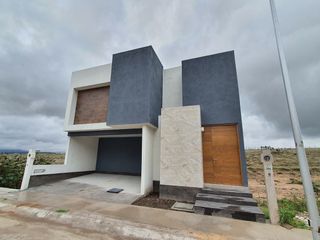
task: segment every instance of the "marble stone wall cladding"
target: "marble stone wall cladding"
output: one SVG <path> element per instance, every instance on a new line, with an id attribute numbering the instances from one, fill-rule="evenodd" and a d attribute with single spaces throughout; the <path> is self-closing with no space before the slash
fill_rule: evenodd
<path id="1" fill-rule="evenodd" d="M 203 177 L 202 154 L 201 123 L 200 110 L 200 106 L 187 106 L 183 107 L 162 108 L 161 116 L 161 134 L 160 165 L 160 184 L 163 185 L 184 186 L 193 187 L 203 187 Z"/>

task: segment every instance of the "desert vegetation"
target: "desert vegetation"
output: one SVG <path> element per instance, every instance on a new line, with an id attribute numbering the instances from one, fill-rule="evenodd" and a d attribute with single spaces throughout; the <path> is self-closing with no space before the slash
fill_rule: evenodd
<path id="1" fill-rule="evenodd" d="M 295 218 L 296 215 L 306 215 L 306 210 L 307 212 L 305 201 L 299 166 L 295 149 L 272 149 L 272 153 L 275 161 L 273 165 L 275 181 L 280 213 L 280 223 L 284 225 L 289 225 L 301 228 L 308 228 L 305 224 Z M 264 182 L 264 178 L 263 165 L 260 160 L 260 149 L 256 150 L 252 149 L 246 151 L 246 155 L 248 167 L 249 186 L 255 198 L 268 218 L 268 212 L 266 200 L 266 194 Z M 320 202 L 320 148 L 308 148 L 306 151 L 308 159 L 314 187 L 318 202 Z"/>
<path id="2" fill-rule="evenodd" d="M 14 188 L 19 189 L 21 184 L 22 179 L 24 172 L 26 162 L 27 154 L 0 154 L 0 187 Z M 63 164 L 64 160 L 64 154 L 56 153 L 37 153 L 36 158 L 34 164 L 38 165 L 51 164 Z"/>

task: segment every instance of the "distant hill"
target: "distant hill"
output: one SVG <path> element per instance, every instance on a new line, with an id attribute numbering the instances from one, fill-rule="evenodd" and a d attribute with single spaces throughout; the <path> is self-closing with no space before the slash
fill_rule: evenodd
<path id="1" fill-rule="evenodd" d="M 29 152 L 27 150 L 19 149 L 0 149 L 0 154 L 25 154 Z M 36 150 L 37 153 L 46 154 L 65 154 L 65 152 L 60 151 L 54 152 L 44 151 Z"/>
<path id="2" fill-rule="evenodd" d="M 24 154 L 29 152 L 27 150 L 17 149 L 0 149 L 0 153 L 6 153 L 11 154 L 13 153 Z"/>

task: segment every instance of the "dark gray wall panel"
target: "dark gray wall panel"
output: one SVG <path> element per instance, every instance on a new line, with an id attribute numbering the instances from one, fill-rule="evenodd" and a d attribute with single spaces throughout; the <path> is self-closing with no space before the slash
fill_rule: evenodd
<path id="1" fill-rule="evenodd" d="M 201 191 L 201 188 L 190 187 L 186 187 L 169 185 L 164 185 L 160 184 L 159 189 L 159 195 L 161 199 L 172 199 L 172 200 L 185 202 L 194 203 L 196 195 Z"/>
<path id="2" fill-rule="evenodd" d="M 113 55 L 110 91 L 107 124 L 111 126 L 116 125 L 131 124 L 150 123 L 156 126 L 158 125 L 157 119 L 160 114 L 162 103 L 162 80 L 163 68 L 161 63 L 151 46 L 142 48 L 116 54 Z"/>
<path id="3" fill-rule="evenodd" d="M 239 94 L 235 62 L 234 51 L 222 53 L 188 60 L 182 61 L 182 76 L 183 98 L 183 106 L 194 105 L 200 105 L 201 109 L 201 117 L 202 125 L 219 124 L 237 124 L 240 138 L 240 151 L 242 166 L 243 184 L 247 186 L 247 177 L 243 138 L 241 116 Z"/>
<path id="4" fill-rule="evenodd" d="M 229 122 L 233 123 L 241 121 L 238 87 L 236 71 L 233 51 L 209 56 L 182 61 L 183 104 L 184 105 L 192 105 L 201 104 L 201 119 L 203 125 L 210 124 L 217 124 Z"/>
<path id="5" fill-rule="evenodd" d="M 151 55 L 152 57 L 151 64 L 152 62 L 152 70 L 153 68 L 150 84 L 150 95 L 149 114 L 150 118 L 149 122 L 155 126 L 158 126 L 158 117 L 161 113 L 162 104 L 163 88 L 163 67 L 160 61 L 155 53 Z"/>
<path id="6" fill-rule="evenodd" d="M 118 137 L 115 138 L 100 138 L 99 143 L 96 170 L 98 172 L 121 173 L 126 174 L 141 175 L 141 159 L 142 137 L 128 137 L 126 138 Z"/>

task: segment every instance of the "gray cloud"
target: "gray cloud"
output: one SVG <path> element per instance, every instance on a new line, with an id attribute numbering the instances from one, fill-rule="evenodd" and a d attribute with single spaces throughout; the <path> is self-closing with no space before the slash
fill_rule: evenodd
<path id="1" fill-rule="evenodd" d="M 40 150 L 53 151 L 63 151 L 65 148 L 67 143 L 67 139 L 63 131 L 63 119 L 56 117 L 50 117 L 42 115 L 35 115 L 31 116 L 0 116 L 0 144 L 1 148 L 10 149 L 27 149 L 31 148 Z"/>
<path id="2" fill-rule="evenodd" d="M 64 150 L 66 138 L 62 128 L 65 107 L 71 72 L 79 69 L 110 62 L 113 53 L 152 44 L 165 67 L 173 67 L 181 64 L 181 60 L 234 49 L 236 55 L 246 147 L 254 147 L 267 144 L 286 146 L 293 145 L 289 119 L 274 38 L 268 1 L 243 0 L 195 1 L 130 1 L 84 1 L 80 0 L 66 1 L 0 1 L 0 64 L 0 100 L 0 147 L 28 148 L 32 145 L 43 150 Z M 319 12 L 320 2 L 316 0 L 297 1 L 284 0 L 276 1 L 284 44 L 295 98 L 303 133 L 308 146 L 319 146 L 320 134 L 320 96 L 318 92 L 320 88 L 320 17 Z"/>

